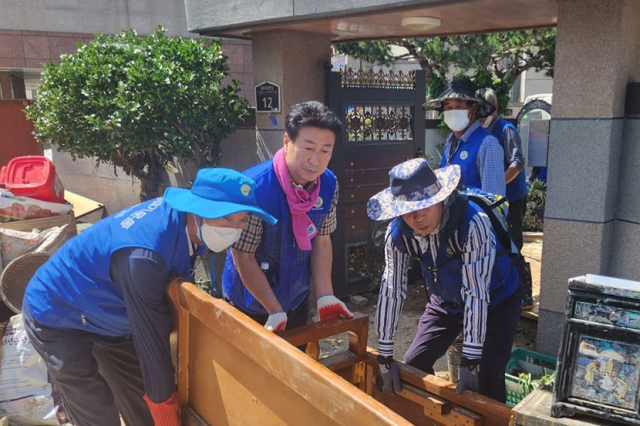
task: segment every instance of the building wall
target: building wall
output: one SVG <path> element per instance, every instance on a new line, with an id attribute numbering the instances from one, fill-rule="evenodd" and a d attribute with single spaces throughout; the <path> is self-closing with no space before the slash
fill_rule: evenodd
<path id="1" fill-rule="evenodd" d="M 141 35 L 153 33 L 159 24 L 165 27 L 168 35 L 194 38 L 199 36 L 187 31 L 184 0 L 0 0 L 0 82 L 3 92 L 11 93 L 11 77 L 21 76 L 25 81 L 20 96 L 32 99 L 32 92 L 37 90 L 44 61 L 58 62 L 61 55 L 75 53 L 78 45 L 91 41 L 95 33 L 113 34 L 132 27 Z M 104 164 L 97 165 L 93 159 L 81 159 L 74 161 L 68 154 L 57 152 L 53 147 L 51 154 L 62 182 L 68 190 L 104 203 L 106 213 L 111 213 L 138 202 L 139 182 L 125 175 L 123 171 Z M 32 125 L 24 119 L 22 100 L 18 106 L 0 102 L 0 166 L 14 156 L 40 153 L 40 149 L 31 134 Z M 223 48 L 228 58 L 229 72 L 228 83 L 233 78 L 241 81 L 240 94 L 254 104 L 251 42 L 247 40 L 223 40 Z M 250 161 L 255 163 L 259 157 L 255 153 L 255 128 L 239 130 L 223 142 L 224 157 L 223 165 L 238 168 L 248 167 Z M 174 185 L 186 185 L 195 175 L 194 168 L 184 167 L 179 174 L 170 176 Z"/>
<path id="2" fill-rule="evenodd" d="M 159 24 L 168 29 L 168 34 L 186 37 L 195 37 L 187 31 L 184 0 L 1 0 L 0 30 L 27 31 L 42 33 L 77 33 L 92 34 L 97 33 L 114 34 L 125 28 L 134 28 L 141 34 L 151 34 Z"/>
<path id="3" fill-rule="evenodd" d="M 438 0 L 352 0 L 347 1 L 339 0 L 265 0 L 258 2 L 251 0 L 237 0 L 226 4 L 219 1 L 203 0 L 184 0 L 189 13 L 189 29 L 193 31 L 214 27 L 223 27 L 252 22 L 260 22 L 287 19 L 296 19 L 336 15 L 346 12 L 365 12 L 382 8 L 414 6 L 418 4 L 438 3 Z"/>

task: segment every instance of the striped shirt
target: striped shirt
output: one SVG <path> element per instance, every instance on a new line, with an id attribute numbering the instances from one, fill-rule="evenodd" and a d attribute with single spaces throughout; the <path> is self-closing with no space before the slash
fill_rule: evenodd
<path id="1" fill-rule="evenodd" d="M 470 360 L 480 359 L 486 334 L 486 322 L 490 300 L 489 292 L 491 275 L 496 255 L 496 241 L 491 226 L 489 217 L 483 212 L 479 212 L 472 217 L 466 241 L 462 248 L 462 281 L 461 296 L 464 303 L 463 333 L 464 337 L 462 356 Z M 410 259 L 410 255 L 399 250 L 393 241 L 388 227 L 385 239 L 385 268 L 381 281 L 375 324 L 379 339 L 379 353 L 384 356 L 392 356 L 395 336 L 403 304 L 407 294 L 407 272 Z M 435 265 L 439 244 L 438 233 L 425 236 L 414 235 L 414 241 L 423 253 L 428 250 L 431 254 Z M 445 227 L 441 223 L 440 230 Z"/>
<path id="2" fill-rule="evenodd" d="M 506 187 L 504 175 L 504 150 L 496 138 L 492 135 L 487 135 L 482 141 L 478 153 L 476 161 L 482 184 L 482 190 L 491 193 L 506 196 Z M 465 132 L 458 141 L 455 137 L 453 132 L 448 135 L 443 151 L 443 155 L 446 159 L 450 159 L 455 152 L 460 149 L 461 145 L 467 142 L 472 133 L 481 125 L 477 119 Z M 455 150 L 451 150 L 453 144 Z"/>

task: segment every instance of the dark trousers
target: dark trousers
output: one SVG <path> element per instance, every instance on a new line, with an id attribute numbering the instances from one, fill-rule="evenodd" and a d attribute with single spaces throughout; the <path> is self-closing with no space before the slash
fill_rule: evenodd
<path id="1" fill-rule="evenodd" d="M 485 341 L 479 371 L 479 392 L 489 397 L 502 402 L 506 402 L 505 369 L 510 357 L 521 306 L 521 294 L 518 290 L 516 293 L 490 309 L 487 320 Z M 463 329 L 463 314 L 455 315 L 450 314 L 438 303 L 437 299 L 432 296 L 426 307 L 425 311 L 419 321 L 416 335 L 405 355 L 403 362 L 434 375 L 433 364 L 444 355 L 451 344 Z"/>
<path id="2" fill-rule="evenodd" d="M 33 346 L 43 359 L 52 380 L 60 392 L 66 412 L 76 426 L 121 426 L 120 414 L 127 426 L 153 426 L 154 422 L 144 399 L 145 390 L 137 356 L 132 340 L 121 338 L 106 342 L 101 336 L 76 330 L 57 330 L 44 327 L 35 322 L 27 311 L 22 311 L 25 328 Z"/>
<path id="3" fill-rule="evenodd" d="M 509 203 L 509 210 L 507 220 L 510 226 L 510 236 L 519 250 L 521 250 L 523 246 L 523 220 L 525 215 L 527 196 L 525 195 L 524 197 Z"/>
<path id="4" fill-rule="evenodd" d="M 510 203 L 509 207 L 508 222 L 510 226 L 510 235 L 519 251 L 523 246 L 523 220 L 525 215 L 527 195 Z M 513 264 L 518 272 L 520 285 L 523 291 L 523 295 L 525 299 L 529 298 L 528 303 L 531 303 L 532 289 L 532 280 L 530 266 L 523 256 L 518 259 L 514 259 Z"/>

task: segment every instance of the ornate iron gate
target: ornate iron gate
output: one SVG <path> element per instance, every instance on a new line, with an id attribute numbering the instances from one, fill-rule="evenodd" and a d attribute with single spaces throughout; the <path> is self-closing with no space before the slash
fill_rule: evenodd
<path id="1" fill-rule="evenodd" d="M 327 92 L 327 104 L 343 121 L 342 138 L 335 147 L 330 167 L 337 176 L 340 187 L 338 210 L 338 228 L 333 235 L 333 286 L 337 295 L 344 296 L 366 291 L 372 287 L 371 277 L 379 276 L 381 271 L 373 266 L 367 248 L 369 230 L 371 225 L 366 213 L 366 203 L 371 196 L 388 186 L 388 172 L 395 165 L 415 155 L 418 148 L 424 149 L 425 133 L 425 119 L 421 106 L 425 100 L 426 77 L 424 71 L 413 71 L 408 73 L 378 72 L 348 69 L 344 72 L 328 72 Z"/>

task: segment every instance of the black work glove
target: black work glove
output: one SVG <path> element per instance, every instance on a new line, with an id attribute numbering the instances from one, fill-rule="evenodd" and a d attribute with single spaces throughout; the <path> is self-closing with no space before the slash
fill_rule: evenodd
<path id="1" fill-rule="evenodd" d="M 395 391 L 402 391 L 399 368 L 391 356 L 383 357 L 385 356 L 378 356 L 379 370 L 376 380 L 377 385 L 384 393 L 393 395 Z"/>
<path id="2" fill-rule="evenodd" d="M 476 392 L 478 391 L 478 379 L 477 375 L 478 371 L 478 365 L 460 365 L 458 372 L 458 381 L 456 389 L 456 393 L 460 394 L 466 389 Z"/>

